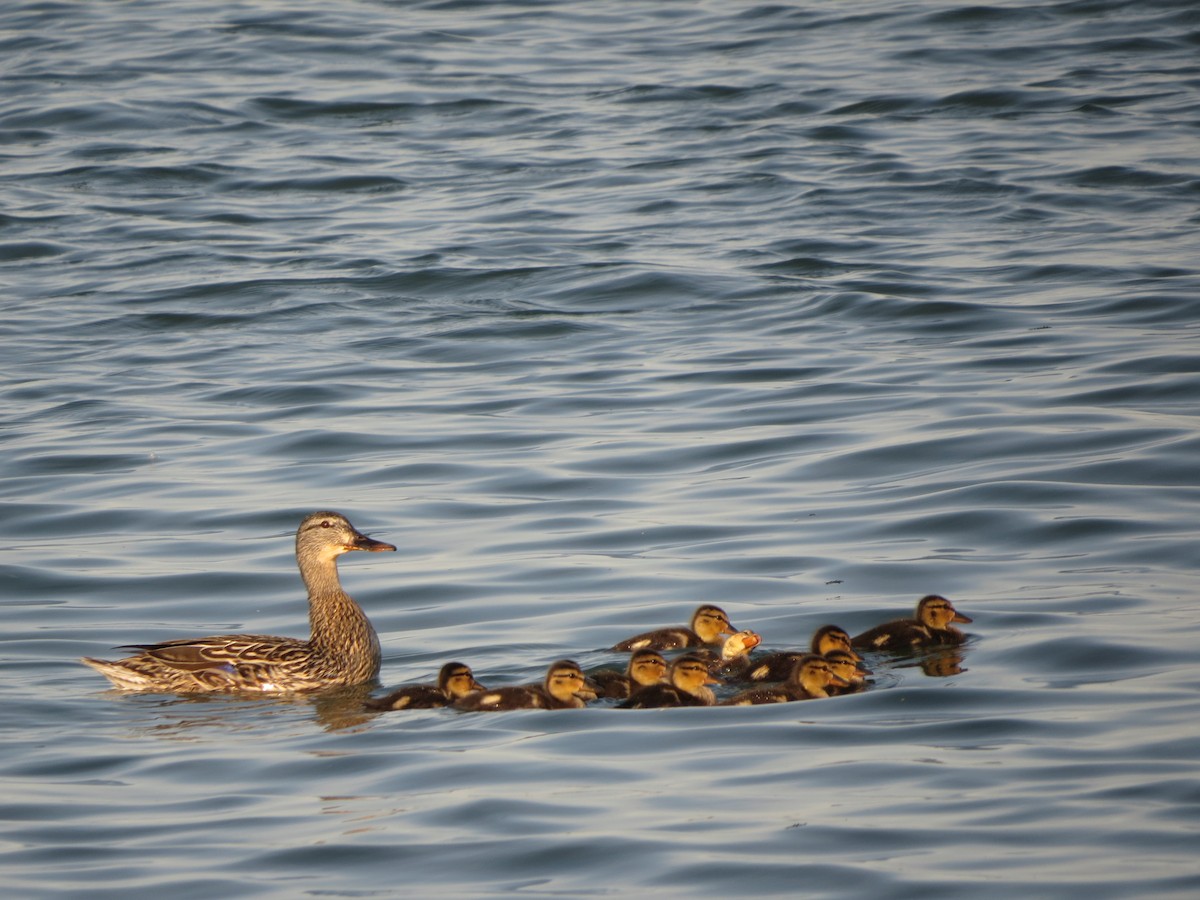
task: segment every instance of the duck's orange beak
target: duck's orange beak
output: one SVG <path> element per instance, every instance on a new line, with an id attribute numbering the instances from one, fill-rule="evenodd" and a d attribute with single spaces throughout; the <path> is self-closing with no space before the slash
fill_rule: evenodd
<path id="1" fill-rule="evenodd" d="M 955 610 L 951 621 L 965 624 L 972 623 L 973 620 L 965 615 Z"/>

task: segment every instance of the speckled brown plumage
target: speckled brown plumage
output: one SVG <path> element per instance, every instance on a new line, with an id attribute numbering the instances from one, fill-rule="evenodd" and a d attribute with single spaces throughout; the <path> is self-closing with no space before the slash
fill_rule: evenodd
<path id="1" fill-rule="evenodd" d="M 85 657 L 81 661 L 102 673 L 120 690 L 178 693 L 225 692 L 302 692 L 366 682 L 378 676 L 381 655 L 377 634 L 361 608 L 343 591 L 337 572 L 336 557 L 351 551 L 395 551 L 395 546 L 371 539 L 357 531 L 345 517 L 335 512 L 316 512 L 304 518 L 296 533 L 296 559 L 309 596 L 310 637 L 306 640 L 248 633 L 175 640 L 146 645 L 126 645 L 140 652 L 116 662 Z"/>

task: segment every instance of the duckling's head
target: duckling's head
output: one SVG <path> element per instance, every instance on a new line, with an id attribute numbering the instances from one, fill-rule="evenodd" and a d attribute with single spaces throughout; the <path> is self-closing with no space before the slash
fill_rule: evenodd
<path id="1" fill-rule="evenodd" d="M 792 680 L 800 685 L 807 692 L 816 696 L 827 696 L 826 689 L 831 685 L 845 686 L 849 683 L 836 674 L 828 660 L 818 654 L 807 654 L 798 660 L 792 675 Z"/>
<path id="2" fill-rule="evenodd" d="M 355 551 L 381 552 L 397 550 L 394 545 L 372 539 L 362 534 L 341 514 L 329 511 L 321 511 L 310 514 L 303 519 L 297 531 L 296 540 L 296 555 L 300 560 L 313 559 L 327 563 L 346 552 Z"/>
<path id="3" fill-rule="evenodd" d="M 857 655 L 840 649 L 828 651 L 824 656 L 833 671 L 848 684 L 860 684 L 865 680 L 865 676 L 873 673 L 858 660 Z"/>
<path id="4" fill-rule="evenodd" d="M 950 601 L 940 595 L 927 595 L 918 602 L 916 613 L 917 620 L 929 627 L 940 630 L 946 629 L 953 622 L 964 623 L 971 623 L 972 619 L 956 611 Z"/>
<path id="5" fill-rule="evenodd" d="M 476 691 L 485 690 L 484 686 L 476 681 L 469 666 L 458 662 L 451 662 L 443 666 L 439 672 L 438 683 L 439 688 L 451 698 L 458 699 Z"/>
<path id="6" fill-rule="evenodd" d="M 706 685 L 720 683 L 718 679 L 711 676 L 706 660 L 701 656 L 694 654 L 684 654 L 674 660 L 670 668 L 669 680 L 674 687 L 687 693 L 698 696 L 712 696 L 712 692 Z"/>
<path id="7" fill-rule="evenodd" d="M 577 663 L 571 660 L 559 660 L 548 668 L 543 687 L 549 695 L 562 702 L 571 702 L 574 698 L 583 701 L 597 698 L 595 691 L 589 687 L 584 674 Z"/>
<path id="8" fill-rule="evenodd" d="M 856 660 L 861 658 L 853 649 L 851 645 L 851 639 L 848 633 L 840 627 L 835 625 L 824 625 L 814 632 L 811 643 L 811 652 L 818 655 L 824 655 L 833 650 L 842 650 L 852 655 Z"/>
<path id="9" fill-rule="evenodd" d="M 710 605 L 702 605 L 694 612 L 691 622 L 691 628 L 701 639 L 706 644 L 716 643 L 721 635 L 731 635 L 735 630 L 731 624 L 727 615 L 721 608 Z"/>
<path id="10" fill-rule="evenodd" d="M 727 638 L 722 646 L 721 657 L 723 661 L 733 660 L 746 654 L 761 643 L 761 636 L 752 631 L 745 630 L 734 633 Z"/>
<path id="11" fill-rule="evenodd" d="M 627 674 L 633 683 L 645 686 L 659 683 L 667 672 L 667 663 L 661 654 L 653 650 L 643 649 L 634 652 L 628 665 Z"/>

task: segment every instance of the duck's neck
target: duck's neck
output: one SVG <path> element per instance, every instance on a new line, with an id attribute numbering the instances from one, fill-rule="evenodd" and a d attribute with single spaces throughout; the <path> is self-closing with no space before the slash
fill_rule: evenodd
<path id="1" fill-rule="evenodd" d="M 377 676 L 380 665 L 380 645 L 375 631 L 362 609 L 343 591 L 338 575 L 335 560 L 329 560 L 304 568 L 302 574 L 309 596 L 310 637 L 309 643 L 316 654 L 335 664 L 337 669 L 344 669 L 347 677 L 353 680 L 368 680 Z"/>

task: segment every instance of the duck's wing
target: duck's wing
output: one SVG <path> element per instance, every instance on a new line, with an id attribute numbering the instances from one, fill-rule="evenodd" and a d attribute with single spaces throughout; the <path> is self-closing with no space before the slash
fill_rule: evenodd
<path id="1" fill-rule="evenodd" d="M 619 652 L 626 652 L 644 649 L 659 650 L 679 649 L 702 645 L 698 635 L 689 628 L 666 628 L 637 635 L 615 645 L 612 649 Z"/>

